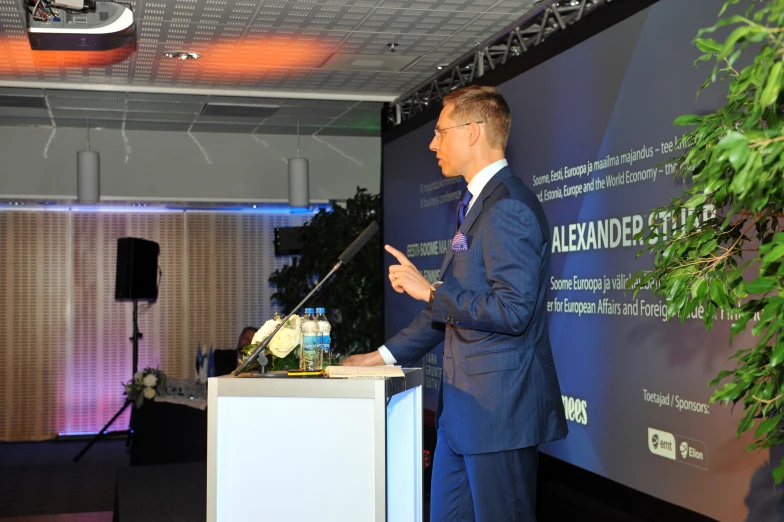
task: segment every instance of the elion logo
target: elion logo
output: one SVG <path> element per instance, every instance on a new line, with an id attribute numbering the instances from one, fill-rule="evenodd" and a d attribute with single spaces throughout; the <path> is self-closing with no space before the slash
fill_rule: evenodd
<path id="1" fill-rule="evenodd" d="M 681 443 L 679 447 L 681 456 L 684 460 L 693 459 L 699 461 L 705 461 L 704 451 L 700 451 L 698 448 L 684 440 Z"/>
<path id="2" fill-rule="evenodd" d="M 587 401 L 583 399 L 577 399 L 566 395 L 562 395 L 562 400 L 564 407 L 566 419 L 573 422 L 584 425 L 587 425 L 588 421 L 587 405 Z"/>

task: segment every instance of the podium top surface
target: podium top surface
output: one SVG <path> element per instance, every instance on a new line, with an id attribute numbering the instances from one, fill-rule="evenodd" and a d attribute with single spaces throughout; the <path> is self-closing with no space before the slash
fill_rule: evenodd
<path id="1" fill-rule="evenodd" d="M 340 397 L 373 398 L 381 394 L 389 397 L 415 387 L 424 385 L 424 371 L 420 368 L 403 368 L 404 377 L 387 377 L 343 379 L 320 377 L 265 377 L 261 375 L 245 375 L 238 377 L 230 375 L 208 378 L 208 389 L 218 396 L 247 396 Z"/>

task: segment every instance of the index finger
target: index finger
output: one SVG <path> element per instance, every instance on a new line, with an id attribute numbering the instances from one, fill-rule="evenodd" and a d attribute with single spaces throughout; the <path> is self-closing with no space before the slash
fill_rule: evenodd
<path id="1" fill-rule="evenodd" d="M 401 265 L 409 265 L 413 266 L 413 263 L 402 253 L 396 249 L 389 245 L 385 245 L 385 250 L 394 256 Z"/>

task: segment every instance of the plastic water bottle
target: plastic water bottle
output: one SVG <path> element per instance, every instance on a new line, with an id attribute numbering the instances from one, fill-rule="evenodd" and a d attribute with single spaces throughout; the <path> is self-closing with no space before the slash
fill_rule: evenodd
<path id="1" fill-rule="evenodd" d="M 317 323 L 315 319 L 313 308 L 305 308 L 305 313 L 302 319 L 301 325 L 302 337 L 302 347 L 300 359 L 300 370 L 314 371 L 318 371 L 322 369 L 322 350 L 319 341 L 319 335 Z"/>
<path id="2" fill-rule="evenodd" d="M 323 366 L 326 367 L 332 363 L 331 350 L 331 336 L 330 338 L 331 327 L 325 314 L 325 308 L 316 308 L 316 319 L 320 344 L 323 354 Z"/>

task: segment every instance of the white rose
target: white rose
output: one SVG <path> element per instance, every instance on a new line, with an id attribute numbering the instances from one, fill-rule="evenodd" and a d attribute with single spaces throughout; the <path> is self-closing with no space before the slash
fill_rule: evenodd
<path id="1" fill-rule="evenodd" d="M 134 375 L 134 382 L 137 384 L 142 384 L 143 378 L 143 372 L 141 371 L 137 371 Z"/>
<path id="2" fill-rule="evenodd" d="M 270 335 L 277 325 L 276 321 L 274 319 L 270 319 L 257 331 L 252 340 L 251 344 L 260 344 Z"/>
<path id="3" fill-rule="evenodd" d="M 299 330 L 295 330 L 288 328 L 283 328 L 277 333 L 268 346 L 272 354 L 280 358 L 286 357 L 300 342 L 300 334 Z"/>
<path id="4" fill-rule="evenodd" d="M 147 374 L 143 379 L 143 383 L 146 387 L 150 388 L 154 387 L 157 383 L 157 377 L 153 374 Z"/>
<path id="5" fill-rule="evenodd" d="M 145 399 L 152 399 L 154 398 L 156 394 L 155 389 L 151 387 L 144 388 L 143 395 Z"/>
<path id="6" fill-rule="evenodd" d="M 301 317 L 295 314 L 289 319 L 289 325 L 290 323 L 291 327 L 298 331 L 300 330 L 301 322 Z"/>

